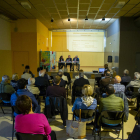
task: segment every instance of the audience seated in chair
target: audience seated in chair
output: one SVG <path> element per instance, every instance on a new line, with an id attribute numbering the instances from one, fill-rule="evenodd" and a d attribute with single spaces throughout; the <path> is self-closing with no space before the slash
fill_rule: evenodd
<path id="1" fill-rule="evenodd" d="M 106 92 L 108 96 L 109 97 L 103 98 L 101 98 L 99 108 L 99 113 L 101 113 L 103 111 L 113 111 L 111 110 L 116 111 L 123 111 L 124 109 L 124 102 L 122 98 L 118 97 L 116 97 L 114 93 L 115 91 L 114 92 L 114 87 L 112 85 L 108 85 L 106 88 Z M 103 118 L 102 122 L 109 125 L 118 125 L 121 121 L 122 120 L 118 120 L 116 121 L 117 120 L 113 121 L 109 120 L 111 121 L 109 121 L 104 118 Z"/>
<path id="2" fill-rule="evenodd" d="M 46 72 L 46 70 L 44 69 L 39 71 L 39 76 L 35 78 L 35 85 L 38 87 L 43 86 L 47 86 L 45 87 L 49 86 L 49 82 L 47 78 L 45 77 L 44 76 Z"/>
<path id="3" fill-rule="evenodd" d="M 30 71 L 29 72 L 29 74 L 33 75 L 30 77 L 34 77 L 34 75 L 30 70 L 30 66 L 28 65 L 25 66 L 25 72 L 24 70 L 23 74 L 26 73 L 26 70 Z"/>
<path id="4" fill-rule="evenodd" d="M 24 74 L 20 76 L 22 77 L 20 78 L 25 78 L 23 79 L 27 80 L 31 77 L 33 76 L 29 73 L 29 69 L 25 69 Z"/>
<path id="5" fill-rule="evenodd" d="M 70 74 L 66 71 L 68 71 L 67 68 L 64 68 L 64 76 L 67 76 L 68 82 L 68 84 L 71 83 L 71 79 Z"/>
<path id="6" fill-rule="evenodd" d="M 5 75 L 2 77 L 2 80 L 0 84 L 0 93 L 8 93 L 12 94 L 16 91 L 15 90 L 9 83 L 9 76 Z"/>
<path id="7" fill-rule="evenodd" d="M 59 69 L 59 72 L 62 73 L 62 79 L 68 83 L 68 79 L 66 75 L 65 77 L 63 70 L 61 69 Z"/>
<path id="8" fill-rule="evenodd" d="M 65 87 L 67 82 L 68 81 L 66 81 L 62 79 L 63 73 L 62 72 L 58 72 L 58 74 L 56 75 L 60 76 L 61 80 L 59 85 L 61 86 L 59 87 Z"/>
<path id="9" fill-rule="evenodd" d="M 24 95 L 22 95 L 18 97 L 16 102 L 16 106 L 21 113 L 17 117 L 16 115 L 15 122 L 15 128 L 17 132 L 29 134 L 42 134 L 47 135 L 48 140 L 56 140 L 56 135 L 54 131 L 52 131 L 48 121 L 45 115 L 43 114 L 34 113 L 32 109 L 32 101 L 29 96 Z"/>
<path id="10" fill-rule="evenodd" d="M 121 81 L 122 85 L 124 83 L 129 83 L 131 81 L 131 77 L 129 76 L 129 72 L 126 68 L 124 71 L 124 75 L 121 77 Z"/>
<path id="11" fill-rule="evenodd" d="M 17 83 L 19 79 L 19 77 L 17 73 L 15 73 L 14 75 L 13 73 L 12 79 L 10 83 L 12 87 L 16 90 L 17 90 Z"/>
<path id="12" fill-rule="evenodd" d="M 76 99 L 73 105 L 72 110 L 73 111 L 77 109 L 91 109 L 95 110 L 95 109 L 97 106 L 97 100 L 92 97 L 91 95 L 93 95 L 93 88 L 89 85 L 84 85 L 82 89 L 82 92 L 84 96 L 82 97 L 80 97 L 76 98 Z M 88 119 L 82 119 L 81 121 L 89 123 L 92 122 L 92 121 L 94 117 L 94 115 L 92 118 Z M 79 120 L 78 116 L 77 118 L 76 116 L 76 120 Z"/>
<path id="13" fill-rule="evenodd" d="M 40 106 L 39 106 L 37 101 L 34 95 L 26 89 L 26 80 L 22 78 L 18 80 L 18 89 L 16 93 L 15 91 L 15 93 L 11 95 L 11 106 L 15 106 L 16 105 L 16 101 L 18 97 L 18 96 L 25 95 L 29 96 L 31 98 L 33 106 L 32 106 L 34 110 L 35 113 L 40 113 Z M 14 113 L 15 116 L 19 114 L 15 113 Z"/>
<path id="14" fill-rule="evenodd" d="M 140 87 L 140 78 L 139 80 L 140 76 L 140 73 L 139 72 L 135 72 L 134 75 L 134 80 L 132 81 L 130 81 L 130 83 L 126 86 L 126 90 L 128 87 Z"/>
<path id="15" fill-rule="evenodd" d="M 64 87 L 60 87 L 60 84 L 61 80 L 60 75 L 59 77 L 58 75 L 54 77 L 54 84 L 55 85 L 51 86 L 48 87 L 46 92 L 46 96 L 54 97 L 58 97 L 62 96 L 62 97 L 66 98 L 66 91 Z"/>
<path id="16" fill-rule="evenodd" d="M 87 85 L 91 85 L 90 84 L 88 80 L 84 78 L 84 73 L 82 72 L 79 73 L 80 78 L 75 80 L 72 88 L 72 104 L 74 102 L 75 98 L 75 96 L 80 96 L 78 97 L 82 96 L 82 87 L 87 84 Z"/>
<path id="17" fill-rule="evenodd" d="M 27 89 L 32 93 L 36 95 L 39 95 L 40 91 L 38 87 L 35 87 L 35 78 L 29 78 L 28 81 Z"/>
<path id="18" fill-rule="evenodd" d="M 113 85 L 114 87 L 115 92 L 123 92 L 124 94 L 125 90 L 125 86 L 120 83 L 121 81 L 121 77 L 117 75 L 116 77 L 115 75 L 115 84 Z"/>
<path id="19" fill-rule="evenodd" d="M 80 73 L 84 73 L 84 72 L 81 68 L 79 71 L 79 74 L 75 76 L 75 79 L 79 79 L 80 77 Z M 84 79 L 88 79 L 86 75 L 83 76 Z"/>

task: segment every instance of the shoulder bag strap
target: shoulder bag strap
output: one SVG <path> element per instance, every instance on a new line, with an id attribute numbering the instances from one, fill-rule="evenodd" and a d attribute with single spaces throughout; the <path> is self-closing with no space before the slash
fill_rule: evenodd
<path id="1" fill-rule="evenodd" d="M 81 123 L 81 110 L 80 108 L 79 115 L 79 120 Z"/>

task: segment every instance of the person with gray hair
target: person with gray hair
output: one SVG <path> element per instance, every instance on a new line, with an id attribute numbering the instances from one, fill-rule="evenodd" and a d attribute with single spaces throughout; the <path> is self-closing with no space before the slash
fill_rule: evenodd
<path id="1" fill-rule="evenodd" d="M 131 81 L 131 77 L 129 76 L 129 72 L 126 68 L 124 71 L 124 75 L 121 77 L 121 81 L 122 85 L 124 83 L 129 83 Z"/>
<path id="2" fill-rule="evenodd" d="M 140 73 L 139 72 L 135 72 L 134 75 L 134 80 L 129 83 L 126 87 L 126 89 L 129 87 L 139 87 L 140 89 Z"/>
<path id="3" fill-rule="evenodd" d="M 75 63 L 73 63 L 73 72 L 74 70 L 74 66 L 75 64 L 79 72 L 80 66 L 80 64 L 79 63 L 80 61 L 77 54 L 73 59 L 74 62 L 77 62 Z"/>
<path id="4" fill-rule="evenodd" d="M 36 95 L 39 95 L 40 92 L 38 87 L 35 87 L 35 78 L 29 78 L 28 81 L 27 89 L 32 93 Z"/>
<path id="5" fill-rule="evenodd" d="M 0 84 L 0 93 L 8 93 L 12 94 L 16 91 L 15 90 L 8 82 L 9 80 L 9 76 L 5 75 L 2 77 L 2 80 Z M 11 103 L 9 102 L 7 102 L 3 101 L 3 102 L 7 103 Z"/>
<path id="6" fill-rule="evenodd" d="M 75 96 L 79 96 L 77 97 L 82 96 L 82 87 L 85 85 L 90 85 L 89 81 L 88 80 L 84 78 L 84 73 L 83 72 L 79 72 L 79 76 L 80 78 L 75 80 L 72 88 L 72 101 L 74 104 Z"/>
<path id="7" fill-rule="evenodd" d="M 61 69 L 58 71 L 62 73 L 62 79 L 68 83 L 68 79 L 66 75 L 65 77 L 63 70 Z"/>

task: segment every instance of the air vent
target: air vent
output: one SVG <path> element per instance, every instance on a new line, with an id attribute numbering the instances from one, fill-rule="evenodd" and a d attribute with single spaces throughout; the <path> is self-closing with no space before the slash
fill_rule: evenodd
<path id="1" fill-rule="evenodd" d="M 122 8 L 125 4 L 125 2 L 124 1 L 120 1 L 120 3 L 119 1 L 115 8 Z"/>
<path id="2" fill-rule="evenodd" d="M 31 5 L 27 2 L 21 2 L 21 5 L 26 9 L 31 9 Z"/>

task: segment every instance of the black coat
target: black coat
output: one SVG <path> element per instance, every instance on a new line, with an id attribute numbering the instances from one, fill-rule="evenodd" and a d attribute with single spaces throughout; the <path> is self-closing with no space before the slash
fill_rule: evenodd
<path id="1" fill-rule="evenodd" d="M 51 118 L 59 113 L 60 113 L 61 117 L 61 118 L 63 121 L 63 125 L 66 125 L 66 121 L 68 118 L 68 111 L 67 102 L 65 98 L 61 97 L 46 97 L 45 102 L 45 108 L 44 113 L 47 118 Z"/>

